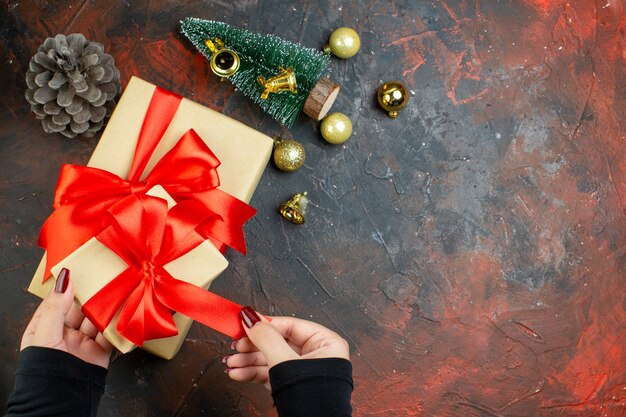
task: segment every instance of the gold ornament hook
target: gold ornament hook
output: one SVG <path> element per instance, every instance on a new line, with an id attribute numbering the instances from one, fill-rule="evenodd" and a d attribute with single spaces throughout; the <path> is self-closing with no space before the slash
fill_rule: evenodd
<path id="1" fill-rule="evenodd" d="M 217 38 L 213 42 L 210 38 L 205 40 L 205 44 L 212 53 L 210 60 L 210 67 L 212 72 L 217 75 L 220 76 L 222 81 L 236 73 L 240 65 L 240 59 L 236 52 L 230 49 L 226 48 L 224 43 L 221 39 Z"/>
<path id="2" fill-rule="evenodd" d="M 217 47 L 211 39 L 206 39 L 205 42 L 205 44 L 211 52 L 212 53 L 213 53 L 217 52 L 218 48 Z"/>
<path id="3" fill-rule="evenodd" d="M 278 74 L 266 80 L 263 76 L 257 76 L 257 81 L 264 89 L 260 97 L 262 100 L 266 100 L 270 93 L 280 93 L 278 92 L 288 91 L 294 94 L 298 93 L 295 73 L 292 66 L 286 69 L 281 66 L 280 65 Z"/>
<path id="4" fill-rule="evenodd" d="M 297 193 L 291 198 L 280 206 L 279 211 L 282 216 L 289 221 L 295 224 L 303 224 L 305 221 L 305 216 L 308 206 L 309 200 L 307 196 L 307 192 L 302 193 Z"/>

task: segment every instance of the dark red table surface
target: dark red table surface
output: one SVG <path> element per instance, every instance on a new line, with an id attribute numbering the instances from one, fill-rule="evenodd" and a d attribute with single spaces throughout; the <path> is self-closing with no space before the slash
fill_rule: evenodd
<path id="1" fill-rule="evenodd" d="M 215 292 L 269 314 L 294 315 L 318 321 L 342 334 L 351 345 L 356 385 L 352 401 L 357 416 L 626 416 L 626 39 L 626 5 L 620 0 L 330 1 L 58 1 L 3 1 L 0 6 L 0 295 L 1 351 L 0 402 L 4 403 L 11 389 L 21 333 L 39 301 L 25 290 L 43 251 L 35 246 L 40 226 L 50 211 L 56 179 L 61 163 L 85 164 L 97 143 L 44 134 L 23 97 L 28 60 L 46 36 L 77 31 L 103 44 L 116 60 L 125 85 L 133 74 L 193 99 L 271 135 L 280 134 L 300 140 L 309 154 L 305 168 L 288 175 L 269 165 L 252 201 L 259 214 L 246 227 L 250 255 L 229 254 L 230 266 L 212 287 Z M 363 47 L 354 59 L 331 61 L 331 77 L 344 86 L 333 109 L 347 114 L 354 122 L 354 136 L 343 146 L 328 146 L 320 137 L 318 123 L 304 117 L 288 132 L 227 83 L 220 83 L 178 31 L 178 21 L 187 16 L 216 19 L 320 49 L 334 28 L 350 25 L 360 33 Z M 220 359 L 228 350 L 227 339 L 195 323 L 177 357 L 168 362 L 139 350 L 114 357 L 99 416 L 274 416 L 270 395 L 262 387 L 228 381 Z M 410 105 L 393 121 L 376 106 L 375 93 L 382 81 L 403 79 L 411 91 Z M 308 190 L 314 203 L 305 226 L 293 226 L 276 215 L 277 205 L 294 192 Z"/>

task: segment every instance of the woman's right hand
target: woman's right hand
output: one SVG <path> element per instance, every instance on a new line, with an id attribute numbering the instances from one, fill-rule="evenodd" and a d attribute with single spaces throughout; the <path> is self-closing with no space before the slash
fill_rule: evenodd
<path id="1" fill-rule="evenodd" d="M 223 362 L 229 367 L 226 371 L 231 379 L 238 381 L 245 381 L 256 382 L 264 384 L 269 388 L 269 368 L 288 360 L 334 358 L 341 358 L 349 360 L 349 345 L 341 336 L 325 327 L 313 322 L 291 317 L 271 317 L 271 323 L 260 316 L 250 307 L 244 307 L 240 313 L 247 336 L 236 341 L 230 346 L 238 353 L 224 357 Z"/>

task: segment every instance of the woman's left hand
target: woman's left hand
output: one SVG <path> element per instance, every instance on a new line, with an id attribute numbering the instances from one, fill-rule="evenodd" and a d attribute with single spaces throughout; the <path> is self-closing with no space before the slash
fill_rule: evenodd
<path id="1" fill-rule="evenodd" d="M 20 350 L 30 346 L 46 347 L 63 351 L 71 354 L 89 363 L 107 368 L 112 350 L 112 346 L 97 329 L 82 313 L 74 303 L 74 290 L 73 285 L 69 278 L 69 270 L 65 269 L 60 273 L 55 287 L 39 306 L 27 327 L 22 338 Z"/>

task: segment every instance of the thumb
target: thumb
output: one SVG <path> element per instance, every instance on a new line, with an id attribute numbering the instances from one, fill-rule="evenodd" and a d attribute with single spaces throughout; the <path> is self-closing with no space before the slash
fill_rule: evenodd
<path id="1" fill-rule="evenodd" d="M 38 313 L 40 313 L 38 327 L 41 338 L 44 339 L 48 336 L 52 338 L 62 336 L 65 319 L 73 303 L 74 293 L 74 289 L 70 279 L 70 271 L 64 267 L 57 277 L 55 287 L 41 304 Z"/>
<path id="2" fill-rule="evenodd" d="M 244 307 L 240 313 L 240 317 L 244 325 L 244 329 L 247 335 L 252 342 L 261 352 L 267 361 L 270 368 L 278 364 L 289 360 L 300 359 L 300 357 L 288 344 L 282 335 L 267 320 L 263 319 L 250 307 Z"/>

